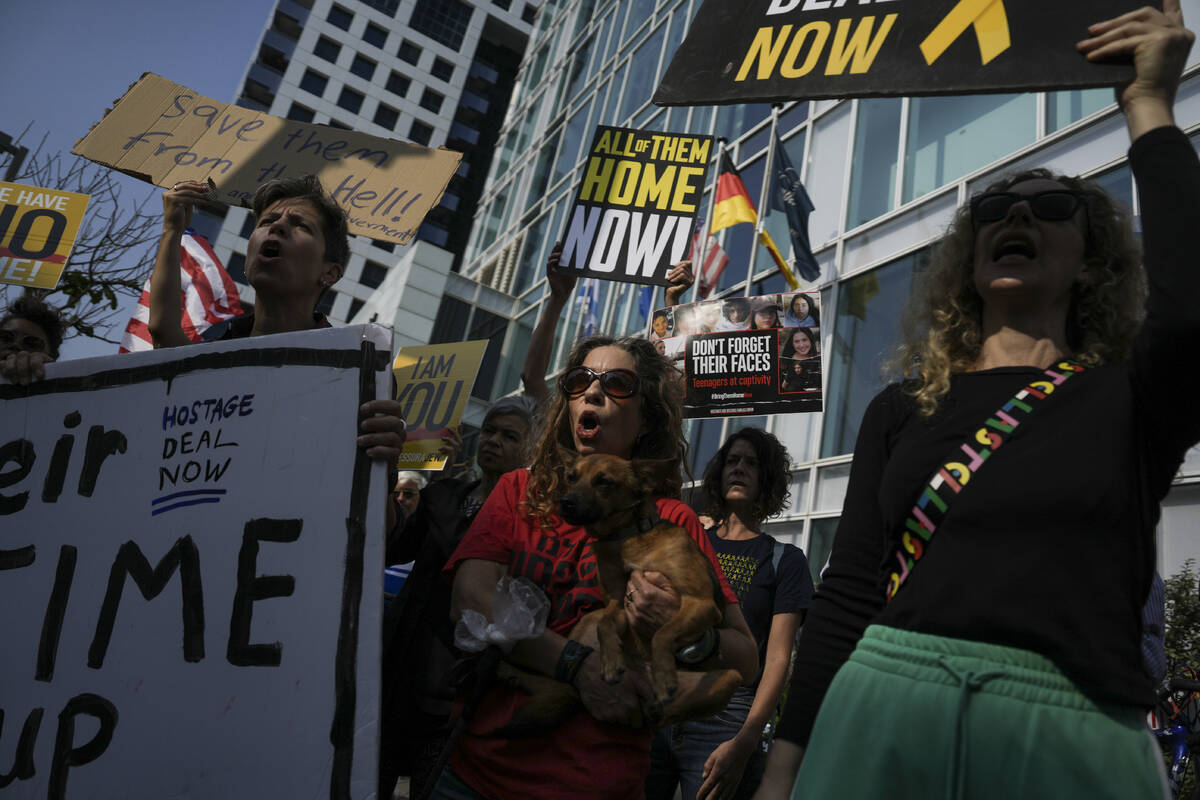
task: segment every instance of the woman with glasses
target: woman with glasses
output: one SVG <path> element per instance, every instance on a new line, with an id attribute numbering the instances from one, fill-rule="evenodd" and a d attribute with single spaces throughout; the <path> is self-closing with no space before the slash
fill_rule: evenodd
<path id="1" fill-rule="evenodd" d="M 958 212 L 933 257 L 902 355 L 907 379 L 877 395 L 863 418 L 832 556 L 800 639 L 792 686 L 774 755 L 781 763 L 807 745 L 792 797 L 1163 797 L 1161 755 L 1147 733 L 1143 713 L 1155 700 L 1152 682 L 1141 667 L 1141 611 L 1151 584 L 1158 508 L 1187 449 L 1200 439 L 1194 340 L 1200 324 L 1196 236 L 1200 229 L 1200 163 L 1189 140 L 1174 124 L 1172 103 L 1193 37 L 1183 26 L 1179 0 L 1166 0 L 1163 11 L 1145 8 L 1090 27 L 1078 50 L 1089 59 L 1132 58 L 1137 76 L 1117 92 L 1132 140 L 1129 159 L 1141 198 L 1144 255 L 1121 208 L 1095 184 L 1037 169 L 991 185 Z M 1146 296 L 1142 262 L 1150 279 L 1144 319 L 1127 299 Z"/>
<path id="2" fill-rule="evenodd" d="M 57 360 L 65 328 L 60 312 L 35 296 L 23 294 L 11 304 L 0 323 L 0 375 L 14 383 L 25 384 L 44 378 L 44 364 Z"/>
<path id="3" fill-rule="evenodd" d="M 575 456 L 597 453 L 666 462 L 654 490 L 659 517 L 686 528 L 719 573 L 716 556 L 693 512 L 679 500 L 680 470 L 688 448 L 682 436 L 682 387 L 677 373 L 646 339 L 593 337 L 576 344 L 552 400 L 530 469 L 503 475 L 444 570 L 453 580 L 453 615 L 472 609 L 490 616 L 496 584 L 505 575 L 530 579 L 549 596 L 551 609 L 545 633 L 515 645 L 507 659 L 527 670 L 575 685 L 586 707 L 556 729 L 516 740 L 487 736 L 506 723 L 530 696 L 502 684 L 491 688 L 471 719 L 435 789 L 434 798 L 630 797 L 639 795 L 649 767 L 650 734 L 642 704 L 652 696 L 644 676 L 628 672 L 613 686 L 601 679 L 599 659 L 591 656 L 593 644 L 566 638 L 583 615 L 603 605 L 595 561 L 585 530 L 562 521 L 557 506 L 565 490 L 565 475 Z M 750 681 L 757 672 L 757 650 L 728 583 L 721 577 L 719 586 L 728 604 L 721 624 L 679 652 L 685 664 L 735 668 Z M 676 612 L 680 599 L 661 574 L 632 572 L 625 606 L 631 625 L 652 633 Z"/>

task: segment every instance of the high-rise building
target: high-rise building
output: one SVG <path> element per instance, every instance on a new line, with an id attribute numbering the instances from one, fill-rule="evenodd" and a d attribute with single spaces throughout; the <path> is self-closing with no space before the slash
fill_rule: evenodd
<path id="1" fill-rule="evenodd" d="M 998 174 L 1034 164 L 1094 178 L 1138 213 L 1137 196 L 1126 160 L 1127 134 L 1111 90 L 795 102 L 778 111 L 777 131 L 816 206 L 808 228 L 822 276 L 807 287 L 820 293 L 826 410 L 822 413 L 691 421 L 692 472 L 699 473 L 728 433 L 746 425 L 764 426 L 785 441 L 795 464 L 790 508 L 768 524 L 768 533 L 803 546 L 817 570 L 827 557 L 843 502 L 857 430 L 867 402 L 884 385 L 882 363 L 895 344 L 899 319 L 911 282 L 958 205 Z M 751 195 L 758 199 L 771 132 L 771 107 L 761 104 L 715 107 L 657 108 L 648 101 L 702 0 L 545 0 L 539 9 L 466 250 L 463 271 L 447 284 L 435 331 L 443 339 L 491 337 L 499 356 L 478 396 L 485 400 L 518 390 L 521 361 L 546 295 L 543 263 L 551 246 L 561 235 L 595 124 L 702 133 L 724 137 Z M 1163 508 L 1158 565 L 1168 575 L 1188 556 L 1200 557 L 1200 454 L 1192 452 Z M 719 234 L 732 262 L 722 276 L 715 296 L 770 293 L 785 288 L 783 279 L 765 252 L 757 253 L 752 225 L 738 225 Z M 616 334 L 641 332 L 647 326 L 634 284 L 600 282 L 600 330 Z M 1196 49 L 1176 108 L 1180 126 L 1200 141 L 1200 52 Z M 550 369 L 558 371 L 580 328 L 581 311 L 572 304 L 558 324 Z M 767 229 L 785 251 L 789 240 L 782 214 L 766 217 Z M 1200 0 L 1183 0 L 1185 19 L 1200 20 Z"/>
<path id="2" fill-rule="evenodd" d="M 317 306 L 335 322 L 357 321 L 365 303 L 393 272 L 404 270 L 403 291 L 390 311 L 404 312 L 405 329 L 412 334 L 404 343 L 426 342 L 448 273 L 457 269 L 468 239 L 476 205 L 482 191 L 536 8 L 521 0 L 277 0 L 244 79 L 237 104 L 290 119 L 319 123 L 463 152 L 463 162 L 440 201 L 420 227 L 416 243 L 404 248 L 358 236 L 351 238 L 351 254 L 344 276 Z M 245 249 L 253 223 L 248 211 L 231 209 L 223 220 L 197 215 L 196 223 L 211 240 L 241 290 L 243 299 L 252 303 L 255 295 L 244 279 Z"/>

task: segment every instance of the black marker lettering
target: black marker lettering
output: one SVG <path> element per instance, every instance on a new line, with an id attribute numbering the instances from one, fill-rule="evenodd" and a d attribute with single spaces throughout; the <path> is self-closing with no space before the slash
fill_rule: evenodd
<path id="1" fill-rule="evenodd" d="M 262 644 L 250 644 L 249 640 L 254 602 L 262 599 L 291 596 L 294 592 L 295 578 L 289 575 L 256 576 L 259 541 L 294 542 L 298 540 L 303 523 L 300 519 L 282 520 L 260 518 L 248 521 L 244 526 L 243 543 L 238 556 L 237 583 L 233 604 L 227 650 L 227 661 L 236 666 L 280 666 L 282 643 Z"/>
<path id="2" fill-rule="evenodd" d="M 127 440 L 124 434 L 117 430 L 106 431 L 103 426 L 97 425 L 89 429 L 84 462 L 79 481 L 78 488 L 79 495 L 89 497 L 93 494 L 100 469 L 106 458 L 116 453 L 125 453 L 127 448 Z"/>
<path id="3" fill-rule="evenodd" d="M 52 679 L 63 622 L 75 571 L 77 556 L 77 548 L 67 545 L 62 545 L 54 583 L 45 613 L 39 646 L 35 675 L 36 680 L 48 682 Z"/>
<path id="4" fill-rule="evenodd" d="M 83 693 L 72 698 L 60 713 L 54 748 L 47 795 L 50 800 L 62 800 L 65 796 L 69 768 L 89 763 L 99 757 L 107 748 L 111 741 L 118 717 L 116 707 L 109 701 L 95 694 Z M 75 718 L 82 714 L 95 717 L 99 722 L 99 728 L 91 740 L 77 747 L 73 747 Z"/>

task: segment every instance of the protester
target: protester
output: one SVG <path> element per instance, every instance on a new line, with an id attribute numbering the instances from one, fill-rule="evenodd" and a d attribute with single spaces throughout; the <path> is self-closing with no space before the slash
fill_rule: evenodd
<path id="1" fill-rule="evenodd" d="M 807 294 L 798 292 L 792 295 L 786 312 L 784 321 L 785 327 L 819 327 L 819 313 L 817 305 Z"/>
<path id="2" fill-rule="evenodd" d="M 739 599 L 746 621 L 757 642 L 761 671 L 754 684 L 740 688 L 724 712 L 706 719 L 673 725 L 655 733 L 651 753 L 651 770 L 646 782 L 646 800 L 670 800 L 680 788 L 683 800 L 714 798 L 749 798 L 757 788 L 766 759 L 762 746 L 764 726 L 774 717 L 787 676 L 796 632 L 812 599 L 813 583 L 803 551 L 761 532 L 764 521 L 786 508 L 790 475 L 789 456 L 783 445 L 772 435 L 756 428 L 744 428 L 731 435 L 706 467 L 703 482 L 703 502 L 714 523 L 706 530 L 725 574 Z"/>
<path id="3" fill-rule="evenodd" d="M 473 480 L 448 478 L 425 485 L 404 527 L 388 539 L 387 563 L 415 562 L 402 590 L 384 615 L 384 637 L 379 798 L 390 798 L 399 775 L 410 775 L 410 796 L 419 796 L 432 776 L 428 774 L 447 740 L 447 725 L 455 693 L 450 674 L 457 657 L 450 617 L 450 585 L 441 579 L 442 568 L 502 475 L 527 465 L 537 403 L 527 396 L 504 397 L 492 405 L 481 424 L 476 460 L 483 477 Z"/>
<path id="4" fill-rule="evenodd" d="M 1183 26 L 1179 0 L 1165 0 L 1162 11 L 1147 7 L 1092 26 L 1078 48 L 1088 59 L 1131 58 L 1136 76 L 1117 90 L 1132 142 L 1128 158 L 1138 186 L 1149 291 L 1143 323 L 1131 299 L 1145 295 L 1137 244 L 1123 210 L 1095 184 L 1042 171 L 1024 172 L 990 186 L 957 213 L 927 272 L 922 318 L 904 348 L 911 379 L 883 390 L 864 414 L 833 554 L 800 641 L 794 678 L 779 735 L 796 744 L 779 751 L 779 762 L 794 762 L 807 744 L 793 797 L 913 797 L 940 791 L 947 797 L 1163 797 L 1161 753 L 1147 734 L 1143 711 L 1154 702 L 1154 685 L 1141 665 L 1141 611 L 1151 586 L 1158 508 L 1187 449 L 1200 439 L 1194 341 L 1200 326 L 1200 272 L 1193 267 L 1200 221 L 1200 163 L 1190 142 L 1174 125 L 1172 103 L 1193 37 Z"/>
<path id="5" fill-rule="evenodd" d="M 750 329 L 769 329 L 781 327 L 779 313 L 781 309 L 777 295 L 771 295 L 754 298 L 752 304 L 753 311 Z"/>
<path id="6" fill-rule="evenodd" d="M 505 723 L 529 696 L 503 685 L 492 686 L 471 719 L 434 791 L 434 798 L 625 797 L 639 793 L 648 769 L 650 732 L 645 728 L 641 704 L 653 695 L 645 676 L 630 670 L 611 686 L 600 677 L 599 658 L 588 658 L 589 648 L 565 639 L 582 615 L 601 606 L 595 558 L 583 529 L 563 522 L 556 509 L 565 487 L 564 474 L 570 453 L 600 453 L 665 461 L 653 489 L 660 518 L 684 526 L 716 567 L 716 558 L 693 513 L 676 498 L 681 488 L 680 470 L 687 448 L 682 436 L 682 388 L 674 368 L 644 338 L 593 337 L 580 342 L 570 354 L 529 471 L 514 471 L 503 476 L 447 565 L 445 574 L 453 579 L 453 609 L 456 617 L 468 608 L 489 616 L 498 579 L 508 574 L 528 578 L 545 591 L 551 602 L 550 618 L 544 634 L 518 643 L 506 657 L 515 664 L 538 674 L 574 680 L 585 707 L 555 729 L 513 741 L 485 735 Z M 707 665 L 737 669 L 744 677 L 757 674 L 756 650 L 734 595 L 722 578 L 721 587 L 728 604 L 717 634 Z M 631 625 L 653 632 L 678 609 L 678 596 L 661 574 L 632 572 L 625 606 Z"/>
<path id="7" fill-rule="evenodd" d="M 251 204 L 256 223 L 247 247 L 246 278 L 255 291 L 255 313 L 234 319 L 221 338 L 230 339 L 330 327 L 327 318 L 313 311 L 324 291 L 341 277 L 349 254 L 348 230 L 345 212 L 327 196 L 314 175 L 268 181 L 258 188 Z M 195 206 L 207 201 L 208 184 L 197 181 L 182 181 L 163 194 L 164 222 L 151 281 L 149 326 L 156 348 L 191 345 L 181 326 L 180 287 L 180 240 L 191 220 Z M 400 403 L 390 399 L 377 399 L 360 405 L 360 433 L 355 442 L 371 458 L 395 464 L 406 436 Z M 388 529 L 397 521 L 397 507 L 388 503 Z"/>
<path id="8" fill-rule="evenodd" d="M 23 294 L 10 304 L 0 324 L 0 375 L 11 382 L 24 385 L 44 378 L 44 364 L 57 360 L 65 329 L 65 324 L 58 310 L 31 294 Z"/>
<path id="9" fill-rule="evenodd" d="M 404 513 L 404 519 L 410 519 L 417 510 L 419 503 L 420 493 L 428 484 L 427 479 L 419 472 L 407 470 L 398 473 L 394 488 L 394 492 L 397 502 Z"/>

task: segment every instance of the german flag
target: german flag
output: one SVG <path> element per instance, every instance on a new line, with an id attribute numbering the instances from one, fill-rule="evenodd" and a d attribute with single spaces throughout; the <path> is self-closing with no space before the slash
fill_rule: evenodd
<path id="1" fill-rule="evenodd" d="M 716 204 L 713 211 L 710 233 L 714 233 L 736 224 L 757 222 L 756 210 L 745 185 L 726 152 L 722 151 L 719 175 L 716 190 Z"/>

